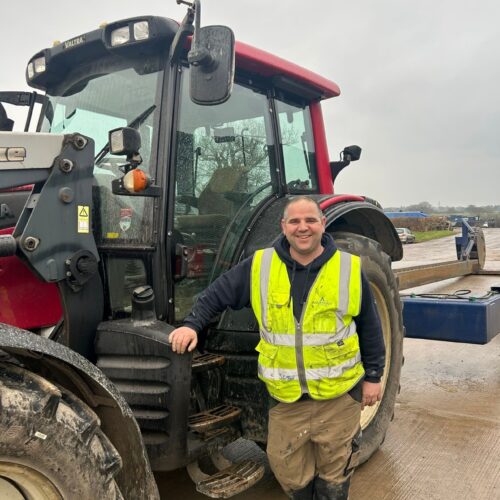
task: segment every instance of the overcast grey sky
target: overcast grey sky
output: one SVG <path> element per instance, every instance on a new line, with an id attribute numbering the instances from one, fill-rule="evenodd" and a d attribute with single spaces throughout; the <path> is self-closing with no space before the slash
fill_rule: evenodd
<path id="1" fill-rule="evenodd" d="M 386 206 L 399 206 L 425 201 L 438 205 L 500 204 L 500 100 L 497 88 L 500 82 L 500 2 L 493 0 L 418 0 L 340 1 L 202 0 L 202 24 L 228 24 L 234 31 L 237 39 L 271 52 L 317 72 L 339 84 L 343 95 L 323 103 L 331 159 L 335 159 L 345 145 L 358 144 L 363 148 L 362 158 L 341 173 L 336 185 L 336 192 L 368 195 Z M 79 3 L 51 0 L 40 2 L 23 2 L 23 15 L 17 2 L 2 2 L 0 39 L 1 61 L 0 90 L 22 90 L 27 88 L 24 77 L 27 60 L 38 50 L 96 28 L 100 23 L 143 14 L 161 15 L 181 20 L 186 10 L 173 0 L 114 1 L 90 0 Z"/>

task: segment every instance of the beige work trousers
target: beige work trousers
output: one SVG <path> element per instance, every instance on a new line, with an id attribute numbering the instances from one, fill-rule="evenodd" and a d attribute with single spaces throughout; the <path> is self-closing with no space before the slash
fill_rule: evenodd
<path id="1" fill-rule="evenodd" d="M 269 411 L 269 428 L 267 452 L 271 468 L 286 493 L 303 488 L 317 475 L 331 484 L 339 484 L 345 482 L 351 474 L 358 458 L 352 451 L 352 440 L 359 434 L 360 422 L 361 404 L 353 399 L 348 393 L 337 398 L 325 401 L 307 400 L 290 403 L 279 403 Z"/>

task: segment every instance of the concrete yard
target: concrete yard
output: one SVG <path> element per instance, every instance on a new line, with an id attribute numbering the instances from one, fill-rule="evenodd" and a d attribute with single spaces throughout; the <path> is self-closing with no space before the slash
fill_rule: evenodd
<path id="1" fill-rule="evenodd" d="M 499 335 L 487 345 L 453 344 L 444 342 L 413 339 L 406 339 L 404 348 L 406 361 L 402 374 L 401 393 L 396 404 L 395 418 L 388 432 L 384 445 L 369 461 L 358 469 L 354 478 L 351 499 L 358 499 L 421 499 L 431 500 L 483 499 L 500 499 L 500 337 Z"/>
<path id="2" fill-rule="evenodd" d="M 485 346 L 414 339 L 405 339 L 404 351 L 406 361 L 402 371 L 401 391 L 396 404 L 395 418 L 390 427 L 384 443 L 371 459 L 356 471 L 351 488 L 350 500 L 492 500 L 500 498 L 500 334 Z M 404 246 L 405 258 L 397 267 L 454 258 L 453 237 L 424 243 Z M 162 499 L 169 500 L 207 498 L 197 493 L 185 471 L 157 474 Z M 237 500 L 277 500 L 286 498 L 269 471 L 263 480 L 252 489 L 233 498 Z M 487 291 L 492 284 L 500 284 L 500 275 L 444 281 L 439 287 L 448 293 L 454 289 L 467 288 L 478 294 Z M 500 271 L 500 229 L 485 229 L 487 253 L 486 269 Z M 264 461 L 266 456 L 250 443 L 242 440 L 231 447 L 229 454 L 241 458 L 253 455 Z"/>

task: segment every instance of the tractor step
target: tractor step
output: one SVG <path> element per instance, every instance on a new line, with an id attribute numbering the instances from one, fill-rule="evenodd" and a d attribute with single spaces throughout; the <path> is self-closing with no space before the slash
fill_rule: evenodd
<path id="1" fill-rule="evenodd" d="M 229 498 L 251 487 L 263 477 L 265 470 L 264 465 L 250 460 L 246 460 L 241 463 L 235 464 L 213 475 L 208 478 L 196 483 L 196 487 L 197 491 L 211 498 Z"/>
<path id="2" fill-rule="evenodd" d="M 222 405 L 217 407 L 188 416 L 188 425 L 191 430 L 201 433 L 204 433 L 211 430 L 228 424 L 239 419 L 242 410 L 234 406 Z"/>
<path id="3" fill-rule="evenodd" d="M 192 364 L 192 369 L 193 373 L 205 371 L 224 364 L 225 360 L 224 356 L 208 353 L 206 353 L 193 357 Z"/>

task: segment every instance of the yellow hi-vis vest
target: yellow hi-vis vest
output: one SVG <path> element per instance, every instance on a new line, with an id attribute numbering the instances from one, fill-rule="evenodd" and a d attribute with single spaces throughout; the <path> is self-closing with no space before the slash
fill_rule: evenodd
<path id="1" fill-rule="evenodd" d="M 261 340 L 255 349 L 259 352 L 258 365 L 259 377 L 266 385 L 271 396 L 279 401 L 295 402 L 304 394 L 309 394 L 312 399 L 323 400 L 335 398 L 347 392 L 360 380 L 364 373 L 360 355 L 359 342 L 353 317 L 358 315 L 361 307 L 361 266 L 359 257 L 337 250 L 330 260 L 324 264 L 310 290 L 299 321 L 294 318 L 290 283 L 286 265 L 272 247 L 256 251 L 253 258 L 251 276 L 251 305 L 259 324 Z"/>

